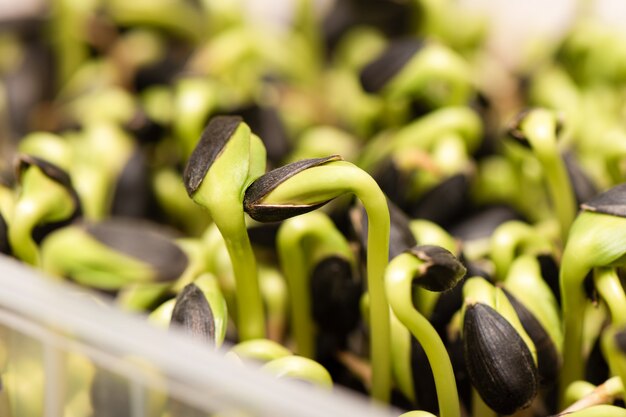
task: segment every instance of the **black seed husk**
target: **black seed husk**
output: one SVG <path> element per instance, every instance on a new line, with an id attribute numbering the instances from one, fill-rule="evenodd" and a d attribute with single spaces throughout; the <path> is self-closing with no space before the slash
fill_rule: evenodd
<path id="1" fill-rule="evenodd" d="M 355 328 L 358 323 L 360 316 L 359 304 L 361 293 L 361 284 L 353 278 L 353 273 L 351 265 L 345 258 L 338 256 L 329 256 L 317 263 L 313 269 L 310 280 L 310 286 L 312 301 L 312 314 L 315 321 L 324 331 L 343 336 Z"/>
<path id="2" fill-rule="evenodd" d="M 278 204 L 274 205 L 264 204 L 263 200 L 268 194 L 282 183 L 288 179 L 307 169 L 325 164 L 329 162 L 342 160 L 341 156 L 337 155 L 333 155 L 328 157 L 322 158 L 307 159 L 295 162 L 273 170 L 260 177 L 249 186 L 246 190 L 244 198 L 244 210 L 254 219 L 261 222 L 269 222 L 280 221 L 301 214 L 312 211 L 326 204 L 328 201 L 321 202 L 316 204 L 298 205 L 286 205 Z"/>
<path id="3" fill-rule="evenodd" d="M 208 171 L 218 156 L 223 150 L 237 128 L 243 121 L 241 117 L 237 116 L 216 116 L 211 119 L 202 133 L 199 141 L 191 155 L 188 161 L 183 174 L 183 180 L 189 196 L 192 196 L 201 184 Z"/>
<path id="4" fill-rule="evenodd" d="M 278 112 L 275 107 L 253 105 L 239 110 L 232 112 L 241 116 L 249 126 L 252 132 L 260 137 L 264 144 L 267 152 L 267 157 L 273 164 L 277 164 L 284 159 L 288 155 L 292 148 L 291 142 Z"/>
<path id="5" fill-rule="evenodd" d="M 558 262 L 552 254 L 538 254 L 536 257 L 539 263 L 540 267 L 541 275 L 546 283 L 550 288 L 559 306 L 561 305 L 561 299 L 559 279 L 559 266 Z"/>
<path id="6" fill-rule="evenodd" d="M 479 302 L 472 305 L 468 305 L 465 312 L 463 326 L 463 344 L 464 358 L 471 381 L 485 403 L 495 411 L 502 414 L 511 414 L 518 410 L 529 406 L 537 393 L 538 385 L 538 374 L 531 352 L 520 336 L 510 323 L 492 308 Z"/>
<path id="7" fill-rule="evenodd" d="M 400 72 L 405 65 L 423 46 L 424 42 L 417 38 L 409 38 L 405 39 L 400 39 L 392 41 L 387 48 L 381 55 L 364 67 L 360 74 L 360 81 L 364 90 L 369 93 L 375 93 L 381 90 L 394 76 Z"/>
<path id="8" fill-rule="evenodd" d="M 406 206 L 406 192 L 409 186 L 411 173 L 401 170 L 396 164 L 393 158 L 386 158 L 385 160 L 381 161 L 373 176 L 376 181 L 389 200 L 401 207 Z"/>
<path id="9" fill-rule="evenodd" d="M 148 163 L 148 158 L 141 149 L 136 148 L 125 165 L 121 173 L 117 179 L 112 199 L 111 212 L 112 216 L 137 217 L 147 217 L 152 200 Z"/>
<path id="10" fill-rule="evenodd" d="M 580 206 L 582 210 L 612 215 L 622 217 L 626 217 L 626 183 L 615 186 L 604 192 L 597 195 L 584 203 Z"/>
<path id="11" fill-rule="evenodd" d="M 445 344 L 447 344 L 449 336 L 447 329 L 451 319 L 462 306 L 463 302 L 463 285 L 465 278 L 463 278 L 459 283 L 450 290 L 440 294 L 430 315 L 429 320 Z M 476 274 L 466 273 L 466 277 L 473 276 Z"/>
<path id="12" fill-rule="evenodd" d="M 410 363 L 414 388 L 414 393 L 417 405 L 420 409 L 437 415 L 439 411 L 436 387 L 430 362 L 423 348 L 415 338 L 411 336 L 410 353 Z"/>
<path id="13" fill-rule="evenodd" d="M 563 153 L 563 158 L 573 189 L 576 198 L 577 204 L 581 204 L 597 195 L 599 191 L 598 188 L 576 160 L 576 155 L 572 152 Z"/>
<path id="14" fill-rule="evenodd" d="M 466 269 L 460 261 L 451 253 L 447 250 L 441 247 L 433 245 L 420 245 L 409 249 L 407 252 L 413 255 L 426 263 L 426 269 L 422 274 L 415 282 L 419 285 L 431 291 L 435 291 L 440 292 L 449 290 L 455 287 L 458 283 L 465 275 Z"/>
<path id="15" fill-rule="evenodd" d="M 189 283 L 177 296 L 171 319 L 171 325 L 182 326 L 182 328 L 192 336 L 211 344 L 215 346 L 216 334 L 215 323 L 213 313 L 209 304 L 203 292 L 193 283 Z"/>
<path id="16" fill-rule="evenodd" d="M 71 179 L 67 172 L 56 165 L 41 158 L 26 154 L 19 154 L 15 162 L 16 170 L 16 176 L 20 181 L 23 171 L 33 165 L 38 167 L 47 177 L 68 189 L 73 190 Z"/>
<path id="17" fill-rule="evenodd" d="M 524 329 L 535 345 L 537 353 L 537 361 L 538 365 L 539 381 L 542 386 L 550 386 L 555 383 L 560 369 L 560 357 L 553 340 L 538 320 L 513 294 L 503 287 L 504 293 L 516 312 Z"/>
<path id="18" fill-rule="evenodd" d="M 472 204 L 470 194 L 471 181 L 470 174 L 466 173 L 459 173 L 448 178 L 429 190 L 416 201 L 407 203 L 407 212 L 411 218 L 418 218 L 432 221 L 440 225 L 445 228 L 460 218 L 472 208 Z"/>
<path id="19" fill-rule="evenodd" d="M 115 250 L 151 265 L 157 275 L 156 280 L 161 281 L 171 281 L 177 279 L 189 264 L 186 254 L 173 242 L 176 235 L 165 228 L 149 222 L 132 219 L 115 218 L 98 223 L 85 225 L 86 232 L 98 241 Z"/>
<path id="20" fill-rule="evenodd" d="M 449 229 L 450 234 L 464 241 L 468 241 L 485 238 L 491 236 L 498 226 L 507 221 L 514 220 L 522 220 L 522 217 L 514 210 L 510 207 L 501 205 L 494 205 L 480 208 L 482 209 L 473 213 L 451 226 Z"/>

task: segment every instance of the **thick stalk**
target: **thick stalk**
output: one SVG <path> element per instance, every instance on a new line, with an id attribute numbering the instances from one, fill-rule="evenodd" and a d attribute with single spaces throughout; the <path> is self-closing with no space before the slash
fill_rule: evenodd
<path id="1" fill-rule="evenodd" d="M 227 249 L 232 262 L 236 282 L 237 318 L 239 337 L 241 341 L 265 337 L 265 323 L 257 274 L 256 260 L 248 236 L 243 213 L 231 213 L 233 217 L 237 216 L 241 218 L 238 228 L 231 228 L 227 234 L 220 228 L 220 224 L 216 222 L 224 238 Z"/>
<path id="2" fill-rule="evenodd" d="M 310 201 L 314 203 L 332 199 L 346 193 L 353 193 L 362 202 L 368 217 L 367 266 L 367 279 L 370 298 L 370 352 L 373 376 L 371 396 L 376 400 L 389 402 L 391 386 L 390 323 L 389 308 L 385 291 L 384 274 L 388 262 L 390 221 L 386 198 L 373 178 L 364 171 L 346 161 L 337 161 L 307 169 L 288 179 L 270 193 L 263 203 L 268 204 L 306 204 Z"/>
<path id="3" fill-rule="evenodd" d="M 563 404 L 565 391 L 570 383 L 581 378 L 583 374 L 584 362 L 582 355 L 582 324 L 584 320 L 584 316 L 585 306 L 587 301 L 582 284 L 589 270 L 576 268 L 579 265 L 573 265 L 563 262 L 561 269 L 561 274 L 562 314 L 564 330 L 563 351 L 563 365 L 560 377 L 559 393 L 559 404 Z M 563 278 L 562 277 L 567 277 L 567 284 Z"/>
<path id="4" fill-rule="evenodd" d="M 546 173 L 546 179 L 554 210 L 560 226 L 562 242 L 566 242 L 569 229 L 576 215 L 576 202 L 568 174 L 563 160 L 557 149 L 556 153 L 540 159 Z"/>
<path id="5" fill-rule="evenodd" d="M 364 175 L 364 179 L 356 184 L 360 185 L 355 192 L 365 207 L 368 217 L 367 277 L 370 302 L 370 316 L 371 338 L 370 344 L 373 379 L 372 384 L 372 398 L 387 402 L 390 396 L 391 376 L 390 339 L 390 316 L 384 281 L 385 270 L 388 264 L 390 221 L 386 199 L 373 179 L 368 175 Z"/>
<path id="6" fill-rule="evenodd" d="M 394 313 L 418 341 L 424 350 L 429 360 L 433 373 L 437 393 L 440 417 L 461 417 L 460 406 L 453 369 L 446 348 L 437 332 L 424 316 L 419 313 L 413 306 L 411 296 L 411 288 L 412 278 L 420 273 L 416 269 L 420 267 L 421 262 L 416 262 L 412 255 L 407 254 L 396 257 L 392 263 L 401 267 L 387 269 L 386 282 L 388 291 L 389 303 Z"/>

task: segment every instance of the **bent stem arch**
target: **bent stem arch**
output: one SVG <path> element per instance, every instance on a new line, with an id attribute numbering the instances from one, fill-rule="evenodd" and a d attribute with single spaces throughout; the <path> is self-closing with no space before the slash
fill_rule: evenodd
<path id="1" fill-rule="evenodd" d="M 270 209 L 274 217 L 283 210 L 287 212 L 284 218 L 310 211 L 341 195 L 349 193 L 357 196 L 364 206 L 368 216 L 367 279 L 371 305 L 370 309 L 372 381 L 372 398 L 385 402 L 389 401 L 391 386 L 390 319 L 384 284 L 384 274 L 388 261 L 390 221 L 386 198 L 373 178 L 355 165 L 335 158 L 326 162 L 303 169 L 269 190 L 265 190 L 261 184 L 257 189 L 253 189 L 254 183 L 246 192 L 247 203 L 246 208 L 254 219 L 256 209 Z M 278 177 L 271 172 L 265 175 L 268 182 Z M 262 195 L 252 195 L 259 191 Z"/>

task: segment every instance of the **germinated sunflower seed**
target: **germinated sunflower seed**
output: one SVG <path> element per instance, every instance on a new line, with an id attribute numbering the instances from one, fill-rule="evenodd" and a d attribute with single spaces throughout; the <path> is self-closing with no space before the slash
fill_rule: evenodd
<path id="1" fill-rule="evenodd" d="M 115 218 L 98 223 L 85 225 L 86 232 L 98 241 L 113 249 L 151 265 L 157 276 L 157 281 L 171 281 L 177 279 L 187 267 L 188 261 L 186 254 L 174 242 L 175 235 L 167 229 L 145 221 L 120 218 Z"/>
<path id="2" fill-rule="evenodd" d="M 23 154 L 19 154 L 15 162 L 16 172 L 16 178 L 20 181 L 24 171 L 31 166 L 35 166 L 40 169 L 43 174 L 60 185 L 65 188 L 75 203 L 76 211 L 73 217 L 78 216 L 81 212 L 81 207 L 79 198 L 72 184 L 71 178 L 67 172 L 53 163 L 31 155 Z"/>
<path id="3" fill-rule="evenodd" d="M 280 204 L 274 205 L 268 204 L 264 204 L 263 201 L 270 193 L 282 183 L 288 179 L 307 169 L 319 166 L 329 162 L 343 160 L 338 154 L 323 158 L 317 158 L 298 161 L 273 170 L 260 177 L 249 186 L 246 190 L 244 198 L 244 210 L 254 219 L 258 221 L 265 222 L 281 221 L 294 216 L 312 211 L 328 203 L 328 201 L 321 202 L 316 204 L 292 205 Z"/>
<path id="4" fill-rule="evenodd" d="M 406 251 L 425 262 L 424 269 L 419 277 L 414 282 L 418 285 L 431 291 L 443 292 L 454 288 L 465 275 L 466 269 L 458 259 L 451 253 L 447 250 L 441 247 L 433 245 L 418 245 Z"/>
<path id="5" fill-rule="evenodd" d="M 510 124 L 508 130 L 508 134 L 519 143 L 524 146 L 530 148 L 530 144 L 527 137 L 523 130 L 522 125 L 530 113 L 535 109 L 530 108 L 522 111 L 517 114 Z M 557 138 L 558 138 L 563 128 L 563 117 L 559 114 L 556 119 L 555 134 Z"/>
<path id="6" fill-rule="evenodd" d="M 620 184 L 602 193 L 597 195 L 584 203 L 580 206 L 582 210 L 612 215 L 620 217 L 626 217 L 626 184 Z"/>
<path id="7" fill-rule="evenodd" d="M 484 402 L 496 412 L 504 414 L 511 414 L 518 410 L 529 406 L 537 393 L 538 385 L 538 373 L 531 353 L 528 347 L 512 325 L 494 309 L 481 303 L 466 306 L 463 325 L 463 349 L 467 370 L 473 385 L 477 390 Z"/>
<path id="8" fill-rule="evenodd" d="M 310 284 L 312 303 L 312 314 L 320 329 L 340 335 L 344 335 L 356 327 L 360 317 L 359 304 L 361 293 L 361 287 L 358 281 L 354 279 L 351 265 L 346 259 L 338 256 L 328 256 L 316 264 L 311 275 Z"/>
<path id="9" fill-rule="evenodd" d="M 407 211 L 411 218 L 418 218 L 432 221 L 444 227 L 449 225 L 466 213 L 471 205 L 470 190 L 471 182 L 471 174 L 467 173 L 458 173 L 446 179 L 428 191 L 416 201 L 408 203 Z"/>
<path id="10" fill-rule="evenodd" d="M 150 192 L 152 188 L 150 184 L 150 179 L 148 171 L 148 161 L 146 155 L 137 147 L 124 166 L 124 168 L 117 179 L 112 200 L 111 213 L 114 216 L 141 217 L 147 217 L 148 212 L 151 205 L 152 196 Z"/>
<path id="11" fill-rule="evenodd" d="M 201 184 L 207 173 L 210 168 L 224 148 L 236 130 L 243 121 L 241 117 L 237 116 L 216 116 L 211 119 L 202 133 L 201 137 L 190 157 L 185 168 L 183 175 L 183 180 L 189 196 L 192 196 Z"/>
<path id="12" fill-rule="evenodd" d="M 66 171 L 54 164 L 40 158 L 31 155 L 23 154 L 19 154 L 15 161 L 15 169 L 17 181 L 21 181 L 22 173 L 31 166 L 36 166 L 46 177 L 62 186 L 67 192 L 73 203 L 74 210 L 70 216 L 66 219 L 56 222 L 36 225 L 31 232 L 32 237 L 36 243 L 40 243 L 48 234 L 57 229 L 72 223 L 82 216 L 82 206 L 78 195 L 72 184 L 71 178 Z"/>
<path id="13" fill-rule="evenodd" d="M 203 292 L 193 283 L 189 283 L 177 296 L 171 319 L 171 324 L 180 326 L 192 336 L 209 343 L 215 346 L 216 336 L 215 323 L 213 313 L 209 304 Z"/>
<path id="14" fill-rule="evenodd" d="M 399 39 L 391 42 L 383 53 L 373 61 L 364 67 L 360 74 L 360 81 L 364 90 L 369 93 L 376 93 L 385 87 L 390 80 L 394 78 L 416 54 L 422 49 L 424 42 L 417 38 L 411 38 L 407 39 Z"/>
<path id="15" fill-rule="evenodd" d="M 248 107 L 237 110 L 233 113 L 239 115 L 246 121 L 253 133 L 260 137 L 264 144 L 267 153 L 267 157 L 272 163 L 276 164 L 284 159 L 288 155 L 292 148 L 286 129 L 281 120 L 278 112 L 274 107 L 253 105 Z"/>

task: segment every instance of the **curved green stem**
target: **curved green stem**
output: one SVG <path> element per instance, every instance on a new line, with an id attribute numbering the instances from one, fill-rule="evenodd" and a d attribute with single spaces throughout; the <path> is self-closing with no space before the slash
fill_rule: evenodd
<path id="1" fill-rule="evenodd" d="M 514 220 L 501 224 L 494 232 L 490 240 L 491 259 L 494 264 L 497 278 L 501 281 L 505 279 L 512 263 L 520 250 L 536 252 L 551 252 L 552 248 L 550 242 L 532 226 L 523 222 Z"/>
<path id="2" fill-rule="evenodd" d="M 523 122 L 522 129 L 536 156 L 543 168 L 549 193 L 555 213 L 560 225 L 562 242 L 566 241 L 570 227 L 576 215 L 577 206 L 573 190 L 565 164 L 558 148 L 556 135 L 557 127 L 557 119 L 552 111 L 541 109 L 531 110 Z"/>
<path id="3" fill-rule="evenodd" d="M 428 321 L 413 306 L 411 296 L 412 278 L 419 273 L 419 268 L 423 266 L 423 262 L 408 254 L 401 254 L 392 260 L 387 269 L 385 279 L 389 302 L 394 313 L 398 318 L 409 330 L 422 346 L 429 360 L 433 372 L 437 393 L 440 413 L 440 417 L 457 417 L 461 415 L 459 401 L 453 369 L 444 344 L 436 331 Z"/>
<path id="4" fill-rule="evenodd" d="M 239 227 L 231 229 L 228 233 L 224 233 L 217 222 L 218 227 L 224 238 L 225 243 L 232 262 L 233 269 L 236 280 L 237 318 L 239 337 L 242 340 L 261 338 L 265 336 L 265 321 L 257 274 L 256 260 L 249 240 L 242 209 L 241 213 L 230 213 L 233 217 L 237 216 L 241 218 Z"/>
<path id="5" fill-rule="evenodd" d="M 39 265 L 40 261 L 39 250 L 31 235 L 34 228 L 40 223 L 57 221 L 70 217 L 74 209 L 74 203 L 67 191 L 60 185 L 49 179 L 35 167 L 31 167 L 23 174 L 22 183 L 22 191 L 16 202 L 9 224 L 8 237 L 15 255 L 20 259 L 32 265 Z"/>
<path id="6" fill-rule="evenodd" d="M 589 270 L 588 268 L 577 268 L 578 265 L 573 265 L 566 261 L 566 256 L 564 255 L 560 273 L 561 299 L 562 314 L 564 329 L 563 352 L 563 365 L 560 377 L 559 396 L 559 404 L 563 403 L 565 390 L 571 382 L 581 379 L 583 372 L 582 343 L 582 325 L 584 318 L 585 306 L 587 302 L 583 287 L 583 282 Z"/>
<path id="7" fill-rule="evenodd" d="M 614 325 L 621 326 L 626 325 L 626 296 L 619 277 L 615 268 L 611 267 L 600 267 L 594 269 L 594 275 L 593 275 L 595 287 L 598 292 L 606 304 L 610 312 L 612 321 Z"/>
<path id="8" fill-rule="evenodd" d="M 288 179 L 270 193 L 264 203 L 280 202 L 282 204 L 295 200 L 299 204 L 306 204 L 309 199 L 314 202 L 327 201 L 345 193 L 354 193 L 364 206 L 368 216 L 367 267 L 367 279 L 370 298 L 371 353 L 372 373 L 372 398 L 388 403 L 391 387 L 390 328 L 389 309 L 385 292 L 384 275 L 388 261 L 389 245 L 390 221 L 386 198 L 373 178 L 368 174 L 351 163 L 343 161 L 335 161 L 300 172 L 295 176 Z"/>

